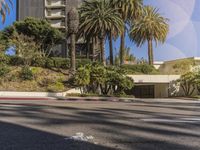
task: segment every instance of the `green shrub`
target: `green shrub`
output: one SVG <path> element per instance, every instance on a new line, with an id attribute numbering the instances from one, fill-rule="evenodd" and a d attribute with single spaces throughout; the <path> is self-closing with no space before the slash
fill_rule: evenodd
<path id="1" fill-rule="evenodd" d="M 78 59 L 77 58 L 76 63 L 77 68 L 79 68 L 79 67 L 87 65 L 92 63 L 90 59 Z"/>
<path id="2" fill-rule="evenodd" d="M 31 67 L 26 66 L 22 68 L 20 74 L 20 78 L 24 80 L 33 80 L 34 76 L 34 75 L 31 69 L 29 68 Z"/>
<path id="3" fill-rule="evenodd" d="M 47 58 L 42 57 L 38 57 L 33 59 L 31 64 L 33 64 L 31 65 L 37 67 L 41 67 L 45 68 L 46 66 Z"/>
<path id="4" fill-rule="evenodd" d="M 53 68 L 55 67 L 54 64 L 54 60 L 50 58 L 47 58 L 46 61 L 46 68 L 50 68 L 48 69 Z"/>
<path id="5" fill-rule="evenodd" d="M 89 69 L 85 69 L 85 67 L 82 67 L 78 68 L 78 69 L 74 78 L 74 81 L 75 85 L 79 86 L 82 93 L 86 92 L 84 91 L 84 87 L 88 85 L 90 82 L 90 71 Z"/>
<path id="6" fill-rule="evenodd" d="M 54 62 L 54 67 L 57 68 L 68 69 L 70 65 L 69 60 L 70 59 L 61 58 L 57 57 L 53 57 L 55 58 L 52 58 Z"/>
<path id="7" fill-rule="evenodd" d="M 62 58 L 56 57 L 51 57 L 53 58 L 48 58 L 46 61 L 46 68 L 57 68 L 60 69 L 58 68 L 63 69 L 69 69 L 70 65 L 70 63 L 69 59 Z"/>
<path id="8" fill-rule="evenodd" d="M 157 72 L 155 68 L 153 66 L 146 64 L 140 64 L 136 65 L 124 65 L 120 67 L 125 70 L 128 74 L 135 74 L 139 73 L 144 74 L 149 74 Z"/>
<path id="9" fill-rule="evenodd" d="M 37 74 L 41 72 L 41 68 L 37 67 L 31 67 L 32 72 L 33 74 Z"/>
<path id="10" fill-rule="evenodd" d="M 66 58 L 54 57 L 49 58 L 37 57 L 38 58 L 33 58 L 33 60 L 31 62 L 31 66 L 38 67 L 47 68 L 51 69 L 49 68 L 68 69 L 70 68 L 70 59 Z M 16 66 L 25 65 L 25 61 L 22 57 L 16 56 L 10 56 L 9 59 L 9 64 L 13 66 Z M 77 68 L 82 67 L 80 66 L 84 66 L 88 64 L 91 64 L 91 60 L 87 59 L 76 59 L 76 64 Z"/>
<path id="11" fill-rule="evenodd" d="M 24 63 L 24 59 L 22 57 L 16 56 L 10 56 L 9 63 L 9 64 L 13 66 L 18 66 L 26 64 Z"/>
<path id="12" fill-rule="evenodd" d="M 151 73 L 156 69 L 152 66 L 150 65 L 146 65 L 145 64 L 141 65 L 141 72 L 145 74 L 147 74 Z"/>
<path id="13" fill-rule="evenodd" d="M 0 77 L 3 77 L 7 75 L 10 71 L 10 68 L 9 70 L 8 66 L 1 64 L 0 67 Z"/>
<path id="14" fill-rule="evenodd" d="M 48 87 L 49 85 L 53 85 L 55 83 L 54 80 L 53 80 L 50 78 L 43 78 L 45 79 L 41 79 L 39 82 L 39 85 L 42 87 Z"/>
<path id="15" fill-rule="evenodd" d="M 127 77 L 123 69 L 122 69 L 118 67 L 105 67 L 96 63 L 91 64 L 93 65 L 87 65 L 78 69 L 74 77 L 73 76 L 75 85 L 81 89 L 82 93 L 94 93 L 100 95 L 109 95 L 109 94 L 113 95 L 120 94 L 124 94 L 125 90 L 128 90 L 134 87 L 134 82 L 131 78 Z"/>
<path id="16" fill-rule="evenodd" d="M 0 64 L 8 64 L 10 59 L 9 58 L 8 56 L 1 52 L 0 55 Z"/>
<path id="17" fill-rule="evenodd" d="M 57 80 L 57 82 L 48 86 L 47 89 L 49 92 L 60 92 L 64 91 L 65 87 L 63 83 L 62 82 L 58 82 Z"/>

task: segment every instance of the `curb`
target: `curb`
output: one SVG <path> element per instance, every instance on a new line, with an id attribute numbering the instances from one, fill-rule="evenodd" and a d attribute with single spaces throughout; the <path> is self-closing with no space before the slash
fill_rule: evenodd
<path id="1" fill-rule="evenodd" d="M 0 101 L 8 100 L 19 101 L 21 100 L 24 101 L 22 100 L 27 101 L 25 100 L 29 101 L 27 100 L 32 101 L 30 100 L 37 101 L 41 101 L 50 100 L 54 100 L 57 98 L 45 97 L 47 98 L 41 97 L 42 98 L 38 97 L 39 98 L 31 97 L 0 97 Z"/>
<path id="2" fill-rule="evenodd" d="M 69 101 L 69 102 L 78 101 L 93 101 L 97 102 L 99 101 L 112 102 L 133 102 L 138 101 L 138 99 L 132 98 L 126 98 L 110 97 L 66 97 L 62 98 L 58 98 L 58 100 Z"/>

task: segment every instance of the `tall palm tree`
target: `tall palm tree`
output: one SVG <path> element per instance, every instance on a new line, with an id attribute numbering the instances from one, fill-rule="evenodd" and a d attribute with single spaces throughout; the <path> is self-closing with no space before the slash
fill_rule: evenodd
<path id="1" fill-rule="evenodd" d="M 116 40 L 119 36 L 122 31 L 123 27 L 123 24 L 121 27 L 121 30 L 119 31 L 114 28 L 111 29 L 108 33 L 109 48 L 110 58 L 110 65 L 114 65 L 114 53 L 113 50 L 114 52 L 113 48 L 114 50 L 113 45 L 113 40 Z"/>
<path id="2" fill-rule="evenodd" d="M 11 5 L 13 5 L 12 0 L 0 0 L 0 15 L 2 19 L 2 23 L 6 22 L 5 21 L 6 15 L 8 13 L 10 13 L 9 3 Z"/>
<path id="3" fill-rule="evenodd" d="M 125 50 L 125 40 L 127 28 L 127 23 L 131 20 L 140 16 L 141 12 L 141 11 L 143 0 L 110 0 L 113 5 L 113 7 L 117 8 L 123 21 L 123 29 L 120 38 L 121 38 L 120 45 L 120 63 L 123 64 L 124 64 Z"/>
<path id="4" fill-rule="evenodd" d="M 108 36 L 109 42 L 109 47 L 110 51 L 109 49 L 110 57 L 110 65 L 113 65 L 114 64 L 114 60 L 113 47 L 113 35 L 112 31 L 110 31 Z"/>
<path id="5" fill-rule="evenodd" d="M 115 8 L 113 8 L 108 0 L 85 0 L 80 8 L 81 21 L 80 28 L 80 32 L 85 35 L 86 39 L 88 37 L 93 37 L 98 36 L 100 40 L 101 60 L 104 65 L 106 65 L 105 50 L 105 40 L 107 35 L 113 28 L 117 30 L 118 31 L 120 31 L 123 24 L 123 22 L 121 18 L 119 13 L 117 12 Z"/>
<path id="6" fill-rule="evenodd" d="M 71 70 L 73 74 L 76 70 L 76 56 L 75 58 L 76 50 L 76 35 L 78 31 L 79 25 L 79 16 L 78 12 L 76 8 L 73 8 L 69 11 L 68 16 L 68 31 L 70 35 L 71 53 Z"/>
<path id="7" fill-rule="evenodd" d="M 166 39 L 167 35 L 169 31 L 168 19 L 163 17 L 159 14 L 158 9 L 154 8 L 150 6 L 145 6 L 144 9 L 142 16 L 138 19 L 134 21 L 130 31 L 130 38 L 139 46 L 143 45 L 147 40 L 148 44 L 148 48 L 149 64 L 152 65 L 153 65 L 154 58 L 153 51 L 153 41 L 155 41 L 156 45 L 159 43 L 164 43 Z"/>

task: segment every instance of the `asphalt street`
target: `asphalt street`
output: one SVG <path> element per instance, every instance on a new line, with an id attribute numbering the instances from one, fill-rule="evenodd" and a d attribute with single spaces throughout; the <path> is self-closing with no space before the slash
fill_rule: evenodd
<path id="1" fill-rule="evenodd" d="M 200 102 L 196 101 L 186 100 L 164 99 L 152 100 L 138 100 L 132 103 L 127 102 L 85 101 L 66 101 L 46 100 L 40 101 L 0 100 L 0 150 L 200 150 Z M 95 137 L 90 141 L 77 141 L 70 138 L 80 132 L 87 136 Z"/>

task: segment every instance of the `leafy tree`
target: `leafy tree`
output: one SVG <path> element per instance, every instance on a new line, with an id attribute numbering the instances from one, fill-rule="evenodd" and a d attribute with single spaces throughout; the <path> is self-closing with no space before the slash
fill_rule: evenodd
<path id="1" fill-rule="evenodd" d="M 195 82 L 197 89 L 200 95 L 200 71 L 199 71 L 195 73 Z"/>
<path id="2" fill-rule="evenodd" d="M 186 97 L 187 96 L 191 96 L 194 92 L 196 88 L 195 73 L 193 72 L 189 72 L 185 74 L 181 76 L 181 77 L 178 81 L 178 82 L 183 90 Z"/>
<path id="3" fill-rule="evenodd" d="M 130 20 L 133 20 L 140 16 L 142 9 L 142 4 L 143 0 L 110 0 L 114 8 L 116 8 L 120 14 L 121 19 L 122 17 L 123 23 L 123 28 L 121 33 L 121 37 L 120 52 L 120 63 L 123 64 L 124 64 L 125 54 L 125 40 L 127 28 L 127 24 L 129 24 Z"/>
<path id="4" fill-rule="evenodd" d="M 75 85 L 82 88 L 83 89 L 85 89 L 81 92 L 98 94 L 109 95 L 107 94 L 115 95 L 119 95 L 124 94 L 125 90 L 127 90 L 133 88 L 134 84 L 134 81 L 130 78 L 125 75 L 126 74 L 122 69 L 115 67 L 105 67 L 96 63 L 94 64 L 79 68 L 76 73 L 75 76 Z"/>
<path id="5" fill-rule="evenodd" d="M 112 30 L 113 29 L 117 29 L 115 30 L 120 31 L 123 23 L 121 19 L 120 15 L 116 10 L 118 9 L 113 8 L 111 4 L 108 0 L 85 0 L 80 8 L 80 17 L 81 15 L 80 22 L 81 22 L 80 27 L 80 31 L 86 38 L 89 37 L 94 37 L 98 36 L 100 40 L 101 58 L 102 61 L 104 65 L 106 65 L 105 50 L 105 41 L 107 34 L 107 32 Z"/>
<path id="6" fill-rule="evenodd" d="M 33 58 L 40 57 L 42 56 L 40 49 L 40 45 L 38 45 L 35 41 L 34 43 L 34 38 L 29 37 L 25 35 L 21 34 L 20 35 L 16 34 L 16 35 L 12 37 L 9 41 L 10 45 L 13 46 L 16 51 L 16 54 L 24 59 L 24 63 L 26 63 L 23 65 L 27 66 L 31 65 L 31 62 Z"/>
<path id="7" fill-rule="evenodd" d="M 148 46 L 149 64 L 152 65 L 153 65 L 153 41 L 155 41 L 157 45 L 159 42 L 164 43 L 166 39 L 169 30 L 169 26 L 167 23 L 168 19 L 167 19 L 163 17 L 158 13 L 158 9 L 154 8 L 150 6 L 145 6 L 144 9 L 142 16 L 138 19 L 133 21 L 133 24 L 131 28 L 130 34 L 130 38 L 139 46 L 143 45 L 146 41 L 148 42 Z"/>
<path id="8" fill-rule="evenodd" d="M 6 14 L 8 13 L 9 15 L 10 11 L 9 4 L 12 5 L 13 5 L 13 4 L 12 0 L 0 0 L 0 15 L 2 19 L 3 24 L 4 23 L 6 18 Z"/>
<path id="9" fill-rule="evenodd" d="M 21 34 L 25 35 L 25 36 L 33 38 L 36 43 L 40 45 L 41 45 L 41 50 L 42 50 L 44 55 L 48 57 L 51 53 L 52 48 L 57 44 L 58 44 L 62 41 L 64 37 L 63 35 L 58 29 L 51 27 L 51 24 L 45 20 L 28 17 L 25 20 L 16 22 L 11 26 L 7 28 L 3 31 L 4 38 L 7 40 L 8 40 L 13 37 L 16 33 L 20 35 Z"/>
<path id="10" fill-rule="evenodd" d="M 183 60 L 179 60 L 172 66 L 172 70 L 171 70 L 173 74 L 173 70 L 176 74 L 184 74 L 188 72 L 188 70 L 192 70 L 190 69 L 194 66 L 195 62 L 195 61 L 191 59 L 187 59 Z"/>

